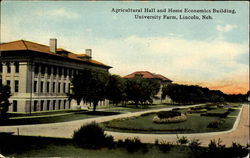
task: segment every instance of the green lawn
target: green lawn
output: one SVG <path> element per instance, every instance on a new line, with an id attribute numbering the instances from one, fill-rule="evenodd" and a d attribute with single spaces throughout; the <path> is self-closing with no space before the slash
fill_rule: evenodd
<path id="1" fill-rule="evenodd" d="M 120 106 L 122 105 L 116 106 L 110 106 L 110 107 L 105 109 L 105 111 L 111 111 L 126 112 L 132 112 L 145 111 L 154 109 L 169 108 L 176 107 L 176 105 L 168 104 L 154 104 L 152 105 L 141 105 L 135 106 L 137 105 L 132 105 Z"/>
<path id="2" fill-rule="evenodd" d="M 10 117 L 22 117 L 37 116 L 43 116 L 50 115 L 61 114 L 70 113 L 74 113 L 78 111 L 76 110 L 59 110 L 55 111 L 51 111 L 35 112 L 30 113 L 32 114 L 26 113 L 21 113 L 15 112 L 7 113 L 7 116 Z M 87 110 L 81 110 L 82 112 Z"/>
<path id="3" fill-rule="evenodd" d="M 52 123 L 61 122 L 65 122 L 69 121 L 78 120 L 96 117 L 111 115 L 129 112 L 147 111 L 147 110 L 164 108 L 167 107 L 172 107 L 172 105 L 148 105 L 140 106 L 136 107 L 135 105 L 127 105 L 126 107 L 116 106 L 111 106 L 101 107 L 97 108 L 102 110 L 100 111 L 96 111 L 98 112 L 94 113 L 92 111 L 80 110 L 82 111 L 74 110 L 66 110 L 56 111 L 36 112 L 32 113 L 31 115 L 26 113 L 7 113 L 9 119 L 2 121 L 0 121 L 0 126 L 7 125 L 16 125 L 35 124 Z"/>
<path id="4" fill-rule="evenodd" d="M 207 128 L 207 125 L 211 122 L 219 119 L 221 118 L 215 117 L 200 116 L 199 114 L 187 114 L 188 118 L 186 121 L 177 123 L 161 124 L 157 124 L 152 121 L 152 120 L 155 115 L 156 114 L 150 114 L 146 116 L 144 116 L 127 118 L 114 120 L 106 122 L 102 124 L 106 129 L 107 130 L 125 132 L 129 132 L 150 133 L 184 133 L 209 132 L 222 131 L 229 130 L 232 128 L 235 121 L 236 117 L 229 117 L 225 119 L 225 123 L 218 128 L 217 129 L 211 128 Z"/>
<path id="5" fill-rule="evenodd" d="M 16 119 L 9 119 L 1 121 L 0 122 L 0 126 L 7 125 L 18 125 L 35 124 L 52 123 L 61 122 L 65 122 L 69 121 L 85 119 L 90 118 L 104 116 L 119 114 L 120 113 L 112 112 L 108 112 L 98 111 L 94 113 L 91 111 L 82 111 L 84 112 L 80 112 L 70 113 L 66 115 L 60 115 L 56 114 L 48 116 L 34 117 L 27 117 Z"/>

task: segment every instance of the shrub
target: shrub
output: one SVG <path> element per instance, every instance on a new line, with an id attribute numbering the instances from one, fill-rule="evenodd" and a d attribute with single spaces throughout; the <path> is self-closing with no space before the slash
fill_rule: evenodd
<path id="1" fill-rule="evenodd" d="M 172 118 L 177 116 L 181 116 L 181 113 L 177 111 L 160 111 L 162 112 L 158 112 L 157 115 L 160 119 L 168 118 Z"/>
<path id="2" fill-rule="evenodd" d="M 134 137 L 136 138 L 130 139 L 129 138 L 125 139 L 125 142 L 124 140 L 123 145 L 126 149 L 128 152 L 132 153 L 137 151 L 140 150 L 145 151 L 143 152 L 147 151 L 146 147 L 147 148 L 146 144 L 141 143 L 140 139 L 138 137 Z"/>
<path id="3" fill-rule="evenodd" d="M 153 120 L 154 123 L 175 123 L 182 122 L 186 120 L 187 120 L 187 116 L 184 114 L 179 115 L 181 116 L 177 116 L 169 118 L 165 118 L 161 119 L 157 116 L 154 117 Z"/>
<path id="4" fill-rule="evenodd" d="M 92 123 L 85 125 L 81 126 L 77 131 L 74 131 L 73 138 L 74 142 L 78 145 L 85 148 L 90 148 L 95 149 L 103 147 L 108 144 L 112 144 L 113 138 L 112 136 L 107 136 L 104 132 L 104 131 L 97 123 L 93 122 Z"/>
<path id="5" fill-rule="evenodd" d="M 114 148 L 115 142 L 114 144 L 114 139 L 112 135 L 107 135 L 105 139 L 105 145 L 110 149 Z"/>
<path id="6" fill-rule="evenodd" d="M 226 118 L 230 112 L 228 111 L 227 111 L 223 113 L 208 113 L 200 114 L 200 116 L 208 116 L 215 117 Z"/>
<path id="7" fill-rule="evenodd" d="M 207 128 L 218 128 L 226 121 L 223 119 L 218 119 L 220 120 L 215 120 L 211 122 L 207 125 Z"/>
<path id="8" fill-rule="evenodd" d="M 201 146 L 201 143 L 199 139 L 192 139 L 189 144 L 189 147 L 192 152 L 196 152 L 200 150 L 201 149 L 200 144 Z"/>
<path id="9" fill-rule="evenodd" d="M 157 139 L 155 139 L 155 145 L 159 145 L 159 140 Z"/>
<path id="10" fill-rule="evenodd" d="M 124 143 L 123 140 L 119 139 L 117 142 L 117 147 L 124 147 Z"/>
<path id="11" fill-rule="evenodd" d="M 229 152 L 228 154 L 233 157 L 246 157 L 248 155 L 249 151 L 248 147 L 245 147 L 241 145 L 234 142 L 233 142 L 231 147 L 229 148 Z"/>
<path id="12" fill-rule="evenodd" d="M 190 141 L 186 138 L 188 137 L 182 136 L 180 139 L 177 134 L 177 144 L 179 144 L 184 145 L 188 143 Z"/>
<path id="13" fill-rule="evenodd" d="M 211 157 L 226 157 L 227 154 L 228 156 L 227 151 L 225 147 L 226 146 L 221 144 L 222 142 L 219 138 L 217 142 L 215 141 L 217 140 L 210 140 L 210 142 L 208 146 L 208 150 L 207 151 L 206 156 Z"/>
<path id="14" fill-rule="evenodd" d="M 159 144 L 158 145 L 159 150 L 165 153 L 171 150 L 172 146 L 173 146 L 172 143 L 164 141 L 165 140 L 161 140 Z"/>

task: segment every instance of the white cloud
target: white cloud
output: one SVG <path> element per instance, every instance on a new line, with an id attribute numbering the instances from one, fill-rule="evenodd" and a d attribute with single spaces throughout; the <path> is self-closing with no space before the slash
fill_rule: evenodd
<path id="1" fill-rule="evenodd" d="M 233 25 L 227 24 L 223 26 L 221 25 L 217 25 L 216 27 L 217 31 L 224 32 L 228 32 L 235 28 L 237 28 L 237 25 Z"/>
<path id="2" fill-rule="evenodd" d="M 140 70 L 146 70 L 162 74 L 172 79 L 181 80 L 204 81 L 211 81 L 221 79 L 231 73 L 235 73 L 242 70 L 248 69 L 247 65 L 240 64 L 235 59 L 240 55 L 248 52 L 248 47 L 247 43 L 241 44 L 230 43 L 219 39 L 206 41 L 187 40 L 182 38 L 164 37 L 156 38 L 147 38 L 135 36 L 131 36 L 123 39 L 113 40 L 98 40 L 93 47 L 94 51 L 93 53 L 97 59 L 114 67 L 111 72 L 123 75 Z"/>
<path id="3" fill-rule="evenodd" d="M 37 11 L 37 14 L 41 16 L 57 17 L 61 18 L 74 19 L 78 19 L 80 17 L 77 13 L 67 10 L 64 8 L 56 8 L 58 9 L 48 10 L 41 10 Z"/>

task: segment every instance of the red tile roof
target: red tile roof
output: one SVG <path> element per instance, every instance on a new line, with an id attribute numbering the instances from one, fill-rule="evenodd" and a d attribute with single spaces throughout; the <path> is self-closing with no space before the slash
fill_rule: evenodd
<path id="1" fill-rule="evenodd" d="M 25 50 L 29 50 L 37 52 L 44 53 L 56 56 L 62 56 L 62 55 L 54 53 L 49 50 L 49 46 L 44 45 L 33 42 L 22 40 L 17 40 L 19 41 L 15 41 L 6 43 L 1 43 L 0 46 L 0 51 L 10 51 Z M 111 67 L 100 62 L 92 59 L 88 61 L 83 60 L 77 57 L 79 56 L 83 56 L 83 54 L 79 54 L 79 55 L 66 50 L 62 48 L 58 48 L 57 51 L 64 51 L 68 53 L 67 57 L 65 58 L 73 59 L 75 60 L 88 62 L 97 65 L 107 67 L 111 68 Z M 63 57 L 65 57 L 64 55 Z"/>
<path id="2" fill-rule="evenodd" d="M 131 78 L 135 78 L 137 76 L 141 76 L 142 78 L 151 79 L 158 79 L 162 81 L 167 81 L 172 82 L 171 80 L 160 74 L 155 74 L 148 71 L 137 71 L 135 72 L 130 74 L 123 77 L 123 78 L 127 78 L 127 79 Z"/>

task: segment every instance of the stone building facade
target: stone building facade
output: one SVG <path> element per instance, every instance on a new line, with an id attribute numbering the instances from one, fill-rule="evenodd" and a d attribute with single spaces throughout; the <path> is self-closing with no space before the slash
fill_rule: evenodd
<path id="1" fill-rule="evenodd" d="M 160 74 L 150 73 L 152 72 L 146 71 L 137 71 L 135 72 L 134 72 L 123 77 L 123 78 L 127 79 L 138 78 L 151 79 L 156 80 L 160 82 L 160 89 L 156 96 L 156 98 L 157 98 L 159 99 L 154 99 L 154 102 L 157 103 L 163 103 L 163 102 L 167 103 L 171 102 L 171 99 L 167 96 L 164 98 L 162 98 L 162 90 L 163 86 L 167 85 L 172 83 L 173 81 L 164 76 Z"/>
<path id="2" fill-rule="evenodd" d="M 81 73 L 81 70 L 88 68 L 108 71 L 111 67 L 102 63 L 92 59 L 91 54 L 91 49 L 87 49 L 85 54 L 75 54 L 66 50 L 61 48 L 57 48 L 57 39 L 50 39 L 50 45 L 48 46 L 28 41 L 21 40 L 1 44 L 0 47 L 1 54 L 0 77 L 1 83 L 5 85 L 10 85 L 12 95 L 10 99 L 11 105 L 9 108 L 9 112 L 30 112 L 54 110 L 70 109 L 77 104 L 70 102 L 67 95 L 70 91 L 70 81 L 74 74 Z M 107 100 L 99 103 L 101 105 L 109 104 Z"/>

